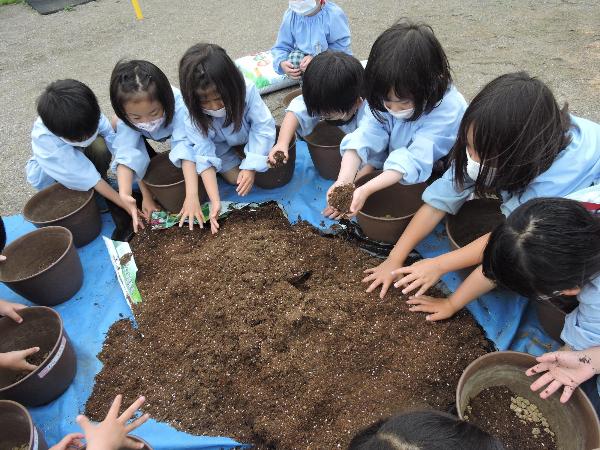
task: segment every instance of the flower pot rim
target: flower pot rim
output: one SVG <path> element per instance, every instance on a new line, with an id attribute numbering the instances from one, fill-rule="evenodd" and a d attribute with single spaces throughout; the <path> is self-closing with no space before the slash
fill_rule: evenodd
<path id="1" fill-rule="evenodd" d="M 27 214 L 28 206 L 35 199 L 41 194 L 47 192 L 58 189 L 59 186 L 65 187 L 61 184 L 57 182 L 43 189 L 35 194 L 28 200 L 23 209 L 23 215 L 26 220 L 31 223 L 35 225 L 43 226 L 46 224 L 54 223 L 65 219 L 74 215 L 83 209 L 93 200 L 95 192 L 93 188 L 87 191 L 88 197 L 84 203 L 79 207 L 75 210 L 63 216 L 50 220 L 38 221 L 28 218 Z"/>

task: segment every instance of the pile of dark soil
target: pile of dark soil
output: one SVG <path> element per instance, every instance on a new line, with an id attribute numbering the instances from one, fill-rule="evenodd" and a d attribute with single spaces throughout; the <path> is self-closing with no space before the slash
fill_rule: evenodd
<path id="1" fill-rule="evenodd" d="M 328 201 L 331 206 L 337 210 L 342 213 L 349 213 L 355 189 L 355 185 L 351 183 L 349 184 L 340 185 L 334 188 L 329 197 Z"/>
<path id="2" fill-rule="evenodd" d="M 495 199 L 477 199 L 466 202 L 455 217 L 449 219 L 448 229 L 453 239 L 459 247 L 463 247 L 482 236 L 492 231 L 494 228 L 506 219 L 500 210 L 500 201 Z"/>
<path id="3" fill-rule="evenodd" d="M 364 268 L 377 263 L 373 258 L 341 239 L 321 237 L 306 223 L 291 226 L 277 206 L 271 204 L 254 211 L 233 212 L 222 224 L 218 235 L 176 227 L 162 231 L 143 231 L 131 242 L 138 271 L 138 286 L 145 301 L 134 310 L 138 326 L 137 330 L 125 319 L 112 325 L 99 358 L 104 364 L 85 410 L 93 419 L 102 420 L 116 393 L 125 394 L 124 405 L 143 393 L 148 399 L 143 409 L 155 419 L 192 433 L 229 436 L 265 448 L 333 448 L 345 445 L 357 430 L 384 416 L 413 406 L 447 409 L 454 399 L 456 383 L 466 365 L 491 349 L 487 340 L 468 312 L 462 311 L 450 320 L 427 324 L 422 315 L 411 313 L 397 290 L 382 301 L 374 294 L 367 294 L 361 280 Z"/>
<path id="4" fill-rule="evenodd" d="M 90 196 L 89 191 L 77 191 L 64 188 L 56 191 L 53 196 L 48 198 L 48 201 L 38 203 L 35 208 L 32 208 L 28 213 L 28 219 L 37 222 L 44 222 L 56 220 L 64 217 L 74 212 L 84 205 Z"/>
<path id="5" fill-rule="evenodd" d="M 554 434 L 546 420 L 538 410 L 537 406 L 520 397 L 505 386 L 495 386 L 485 389 L 473 398 L 467 408 L 468 416 L 467 420 L 477 425 L 484 430 L 500 439 L 506 448 L 510 450 L 558 449 L 554 439 Z"/>

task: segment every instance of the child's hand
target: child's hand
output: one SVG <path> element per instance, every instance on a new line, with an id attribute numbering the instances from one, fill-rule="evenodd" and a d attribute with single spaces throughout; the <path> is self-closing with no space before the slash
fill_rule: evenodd
<path id="1" fill-rule="evenodd" d="M 422 312 L 431 313 L 426 316 L 426 321 L 435 321 L 447 319 L 453 316 L 457 311 L 457 309 L 449 298 L 435 298 L 423 295 L 419 297 L 410 296 L 407 302 L 409 305 L 413 305 L 408 309 L 412 312 Z"/>
<path id="2" fill-rule="evenodd" d="M 38 368 L 36 366 L 29 363 L 26 358 L 38 352 L 41 349 L 38 347 L 33 347 L 28 349 L 22 350 L 13 351 L 4 353 L 0 353 L 0 367 L 15 371 L 25 371 L 30 372 Z"/>
<path id="3" fill-rule="evenodd" d="M 436 258 L 429 258 L 417 261 L 410 266 L 399 268 L 393 271 L 393 275 L 399 280 L 393 285 L 397 288 L 404 287 L 401 293 L 407 294 L 419 288 L 414 297 L 418 297 L 426 292 L 432 286 L 436 284 L 444 273 Z"/>
<path id="4" fill-rule="evenodd" d="M 186 195 L 186 197 L 182 208 L 178 215 L 180 216 L 179 226 L 182 227 L 186 218 L 188 219 L 188 225 L 190 230 L 193 230 L 194 218 L 196 218 L 200 224 L 200 228 L 203 228 L 204 219 L 198 195 Z"/>
<path id="5" fill-rule="evenodd" d="M 280 66 L 284 72 L 287 76 L 293 79 L 299 79 L 301 75 L 301 70 L 298 68 L 294 68 L 294 67 L 290 61 L 282 61 L 280 65 Z"/>
<path id="6" fill-rule="evenodd" d="M 213 201 L 210 205 L 210 216 L 211 232 L 212 234 L 216 234 L 221 226 L 218 223 L 218 218 L 220 214 L 220 208 L 221 210 L 220 201 Z"/>
<path id="7" fill-rule="evenodd" d="M 288 150 L 289 152 L 289 148 L 286 146 L 276 143 L 269 153 L 268 158 L 269 163 L 273 166 L 277 163 L 276 162 L 274 158 L 275 153 L 280 152 L 284 153 L 284 163 L 287 163 L 289 155 Z"/>
<path id="8" fill-rule="evenodd" d="M 531 390 L 536 391 L 547 385 L 547 386 L 540 394 L 541 398 L 546 399 L 557 391 L 560 387 L 564 387 L 560 400 L 561 404 L 567 402 L 576 388 L 596 374 L 591 358 L 585 351 L 560 351 L 548 353 L 536 358 L 539 363 L 526 371 L 526 376 L 531 376 L 545 372 L 545 374 L 538 378 L 535 382 L 531 384 Z"/>
<path id="9" fill-rule="evenodd" d="M 23 319 L 17 312 L 18 311 L 26 308 L 27 306 L 2 300 L 0 300 L 0 315 L 8 317 L 18 323 L 22 323 Z"/>
<path id="10" fill-rule="evenodd" d="M 250 170 L 242 169 L 239 173 L 237 180 L 237 185 L 236 192 L 241 196 L 246 196 L 251 190 L 253 186 L 255 178 L 255 170 Z"/>
<path id="11" fill-rule="evenodd" d="M 144 225 L 139 216 L 141 215 L 138 209 L 136 201 L 134 197 L 130 195 L 119 193 L 120 198 L 125 210 L 129 213 L 132 218 L 133 232 L 137 233 L 140 228 L 143 229 Z"/>
<path id="12" fill-rule="evenodd" d="M 313 57 L 310 55 L 306 55 L 301 61 L 299 67 L 302 72 L 304 72 L 306 69 L 309 63 L 312 61 Z"/>
<path id="13" fill-rule="evenodd" d="M 82 415 L 78 416 L 76 420 L 84 432 L 88 450 L 117 450 L 121 448 L 139 449 L 143 448 L 143 443 L 137 443 L 127 436 L 132 431 L 139 427 L 148 420 L 149 415 L 145 414 L 128 424 L 128 422 L 135 414 L 145 401 L 145 397 L 139 397 L 122 415 L 118 415 L 122 400 L 122 395 L 117 395 L 111 406 L 105 419 L 101 423 L 94 425 L 90 422 L 88 418 Z"/>
<path id="14" fill-rule="evenodd" d="M 153 198 L 148 196 L 144 196 L 142 202 L 142 211 L 144 215 L 144 217 L 148 220 L 150 220 L 153 212 L 156 211 L 160 211 L 160 209 L 158 205 L 154 200 Z"/>
<path id="15" fill-rule="evenodd" d="M 381 286 L 380 298 L 383 299 L 392 284 L 396 278 L 392 271 L 398 266 L 387 259 L 376 267 L 364 270 L 364 273 L 369 274 L 361 281 L 364 283 L 371 283 L 365 292 L 369 293 L 373 291 L 378 287 Z"/>
<path id="16" fill-rule="evenodd" d="M 84 435 L 80 433 L 72 433 L 67 435 L 58 443 L 50 448 L 49 450 L 74 450 L 83 448 L 84 444 L 80 441 L 84 438 Z"/>
<path id="17" fill-rule="evenodd" d="M 337 220 L 344 217 L 344 214 L 329 204 L 329 199 L 332 193 L 335 188 L 341 185 L 346 184 L 344 181 L 338 180 L 334 182 L 328 190 L 326 194 L 327 206 L 322 212 L 322 214 L 330 219 Z"/>
<path id="18" fill-rule="evenodd" d="M 363 207 L 365 203 L 369 196 L 368 192 L 365 190 L 364 186 L 359 186 L 361 187 L 356 188 L 353 194 L 353 197 L 348 216 L 349 215 L 351 217 L 356 215 Z"/>

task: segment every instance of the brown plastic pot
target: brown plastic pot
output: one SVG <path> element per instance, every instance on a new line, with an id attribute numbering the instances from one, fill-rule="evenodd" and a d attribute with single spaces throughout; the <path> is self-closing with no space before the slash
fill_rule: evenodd
<path id="1" fill-rule="evenodd" d="M 27 409 L 18 403 L 7 400 L 0 400 L 0 449 L 8 449 L 19 448 L 26 444 L 29 450 L 48 450 L 48 446 L 45 440 L 44 434 L 36 427 Z"/>
<path id="2" fill-rule="evenodd" d="M 70 230 L 73 235 L 75 247 L 81 247 L 92 241 L 101 233 L 101 220 L 99 210 L 94 198 L 94 189 L 85 192 L 70 190 L 58 183 L 56 183 L 34 194 L 25 205 L 23 212 L 25 219 L 39 228 L 49 226 L 62 226 Z M 65 201 L 72 201 L 75 209 L 57 218 L 52 214 L 60 203 Z"/>
<path id="3" fill-rule="evenodd" d="M 293 99 L 301 95 L 302 95 L 302 88 L 298 88 L 291 91 L 283 97 L 281 102 L 283 107 L 287 109 L 287 108 Z"/>
<path id="4" fill-rule="evenodd" d="M 83 282 L 83 270 L 79 256 L 74 246 L 72 233 L 67 228 L 56 226 L 50 226 L 36 230 L 18 238 L 5 248 L 3 254 L 8 258 L 0 264 L 0 281 L 6 284 L 10 289 L 29 300 L 40 305 L 51 306 L 59 304 L 73 297 L 79 290 Z"/>
<path id="5" fill-rule="evenodd" d="M 459 417 L 463 420 L 465 410 L 470 401 L 486 388 L 497 386 L 506 386 L 515 393 L 535 404 L 546 418 L 556 435 L 558 449 L 587 450 L 600 447 L 600 424 L 593 406 L 583 391 L 578 387 L 568 402 L 562 405 L 559 400 L 561 393 L 557 393 L 545 400 L 541 399 L 536 392 L 531 391 L 530 386 L 536 377 L 527 377 L 524 372 L 537 363 L 534 357 L 525 353 L 509 351 L 489 353 L 475 360 L 464 371 L 458 383 L 456 391 L 456 404 Z"/>
<path id="6" fill-rule="evenodd" d="M 162 206 L 167 211 L 174 213 L 179 213 L 183 205 L 185 198 L 185 182 L 183 172 L 181 168 L 177 168 L 169 159 L 169 153 L 165 152 L 155 156 L 151 160 L 144 178 L 144 182 L 148 187 L 156 199 Z M 198 176 L 198 190 L 200 202 L 204 202 L 207 198 L 205 190 L 200 176 Z"/>
<path id="7" fill-rule="evenodd" d="M 258 187 L 265 189 L 274 189 L 286 185 L 292 179 L 295 167 L 296 155 L 296 141 L 294 136 L 289 146 L 288 153 L 288 159 L 286 163 L 280 167 L 271 168 L 264 172 L 257 172 L 255 176 L 255 182 Z M 279 134 L 280 127 L 276 125 L 276 140 Z"/>
<path id="8" fill-rule="evenodd" d="M 0 319 L 0 353 L 17 350 L 22 350 L 33 347 L 40 347 L 40 352 L 44 352 L 44 358 L 37 368 L 20 379 L 15 379 L 14 372 L 0 371 L 0 399 L 5 399 L 17 401 L 27 406 L 37 406 L 46 404 L 58 398 L 70 385 L 76 373 L 76 356 L 59 314 L 49 307 L 31 307 L 18 311 L 24 321 L 19 325 L 11 319 L 6 317 Z"/>
<path id="9" fill-rule="evenodd" d="M 410 185 L 403 185 L 396 182 L 394 185 L 374 193 L 368 198 L 363 207 L 357 214 L 357 221 L 365 235 L 372 240 L 389 244 L 395 244 L 416 212 L 423 204 L 421 197 L 426 187 L 425 183 Z M 383 172 L 375 171 L 358 179 L 355 183 L 356 187 L 360 187 Z"/>
<path id="10" fill-rule="evenodd" d="M 144 447 L 140 450 L 153 450 L 153 448 L 144 440 L 143 439 L 133 435 L 129 435 L 127 436 L 138 443 L 140 443 L 144 444 Z M 83 450 L 87 449 L 87 448 L 86 444 L 80 449 Z M 121 450 L 127 450 L 127 449 L 123 447 L 124 448 L 118 449 Z"/>
<path id="11" fill-rule="evenodd" d="M 339 127 L 331 125 L 324 121 L 318 123 L 313 131 L 310 135 L 303 137 L 306 142 L 314 165 L 320 175 L 324 178 L 331 180 L 337 179 L 341 165 L 340 144 L 345 134 Z"/>

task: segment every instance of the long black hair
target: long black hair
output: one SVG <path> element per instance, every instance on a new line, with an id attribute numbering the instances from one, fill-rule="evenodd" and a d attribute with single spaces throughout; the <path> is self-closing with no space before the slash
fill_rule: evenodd
<path id="1" fill-rule="evenodd" d="M 158 101 L 163 107 L 165 114 L 165 125 L 172 123 L 175 107 L 175 101 L 172 88 L 167 77 L 156 65 L 144 60 L 122 60 L 117 63 L 112 72 L 110 82 L 110 97 L 112 106 L 117 116 L 131 128 L 137 128 L 129 119 L 124 109 L 125 103 L 142 95 L 146 95 L 150 101 Z"/>
<path id="2" fill-rule="evenodd" d="M 0 254 L 3 251 L 6 243 L 7 238 L 5 229 L 5 225 L 3 220 L 1 216 L 0 217 Z"/>
<path id="3" fill-rule="evenodd" d="M 521 205 L 507 218 L 506 222 L 496 228 L 492 233 L 483 255 L 483 273 L 487 278 L 528 298 L 543 296 L 555 296 L 561 291 L 581 287 L 600 274 L 600 218 L 591 214 L 577 201 L 560 198 L 536 198 Z"/>
<path id="4" fill-rule="evenodd" d="M 181 59 L 179 65 L 179 79 L 183 97 L 192 119 L 197 128 L 206 135 L 212 123 L 212 117 L 203 112 L 198 91 L 208 91 L 214 88 L 223 101 L 226 110 L 225 127 L 234 124 L 234 130 L 237 131 L 241 128 L 245 105 L 246 88 L 244 79 L 241 73 L 224 49 L 215 44 L 199 43 L 189 48 Z"/>
<path id="5" fill-rule="evenodd" d="M 400 414 L 385 420 L 381 420 L 364 429 L 354 436 L 348 447 L 349 450 L 398 450 L 406 448 L 424 450 L 504 450 L 502 444 L 496 439 L 476 426 L 444 412 L 429 410 L 413 411 Z"/>
<path id="6" fill-rule="evenodd" d="M 72 79 L 56 80 L 49 84 L 37 100 L 37 111 L 45 126 L 56 136 L 69 140 L 78 142 L 89 138 L 97 131 L 101 115 L 101 111 L 96 97 L 92 90 L 82 82 Z"/>
<path id="7" fill-rule="evenodd" d="M 373 113 L 379 120 L 384 121 L 381 113 L 386 111 L 384 101 L 392 88 L 398 97 L 412 100 L 414 104 L 414 114 L 407 120 L 416 121 L 422 114 L 431 112 L 441 101 L 452 80 L 448 58 L 430 26 L 422 23 L 415 23 L 403 18 L 380 35 L 371 48 L 365 72 L 365 96 Z"/>
<path id="8" fill-rule="evenodd" d="M 328 50 L 314 57 L 306 69 L 303 79 L 302 93 L 309 115 L 314 116 L 335 113 L 349 113 L 362 95 L 364 76 L 364 69 L 359 60 L 352 56 L 342 52 Z"/>
<path id="9" fill-rule="evenodd" d="M 475 182 L 475 191 L 479 196 L 490 192 L 505 191 L 514 194 L 521 194 L 533 180 L 551 166 L 558 155 L 570 142 L 570 119 L 567 105 L 560 109 L 551 90 L 541 81 L 524 72 L 504 74 L 488 83 L 477 95 L 467 108 L 460 125 L 456 141 L 451 151 L 456 187 L 462 190 L 468 179 L 466 172 L 467 162 L 466 150 L 468 130 L 472 129 L 474 150 L 481 160 L 481 170 Z"/>

